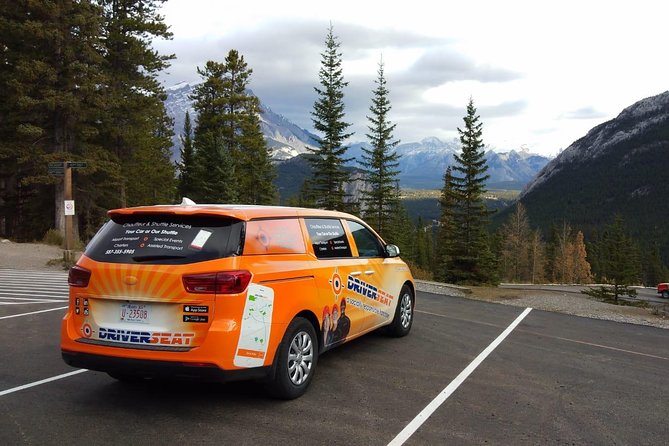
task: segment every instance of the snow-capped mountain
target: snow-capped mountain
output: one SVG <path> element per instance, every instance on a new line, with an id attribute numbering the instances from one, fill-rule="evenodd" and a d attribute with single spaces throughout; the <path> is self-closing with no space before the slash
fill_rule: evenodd
<path id="1" fill-rule="evenodd" d="M 614 119 L 593 128 L 583 137 L 573 143 L 543 168 L 533 181 L 527 184 L 521 195 L 521 199 L 563 172 L 571 170 L 576 166 L 590 165 L 594 166 L 601 165 L 600 159 L 611 157 L 618 147 L 632 145 L 632 150 L 621 153 L 622 158 L 616 162 L 620 166 L 624 166 L 640 152 L 652 150 L 656 150 L 652 144 L 645 143 L 646 140 L 653 141 L 652 133 L 666 131 L 669 120 L 669 91 L 644 99 L 626 108 Z M 665 177 L 666 172 L 658 172 L 658 176 Z"/>
<path id="2" fill-rule="evenodd" d="M 272 159 L 281 160 L 289 159 L 300 154 L 308 152 L 307 146 L 317 146 L 315 136 L 294 124 L 282 116 L 274 112 L 261 101 L 261 129 L 266 138 L 269 147 L 272 153 Z M 174 132 L 172 152 L 172 160 L 179 159 L 179 150 L 180 146 L 179 137 L 182 135 L 186 112 L 189 112 L 194 127 L 196 119 L 196 114 L 193 108 L 193 102 L 190 98 L 194 87 L 199 83 L 182 83 L 166 88 L 167 97 L 165 104 L 168 115 L 174 119 Z"/>
<path id="3" fill-rule="evenodd" d="M 438 189 L 443 186 L 443 175 L 447 166 L 454 163 L 453 155 L 459 152 L 460 146 L 458 139 L 443 141 L 435 137 L 428 137 L 420 141 L 399 144 L 395 150 L 401 155 L 399 168 L 401 186 L 407 188 L 423 188 Z M 265 105 L 261 102 L 261 127 L 274 161 L 283 161 L 308 152 L 307 147 L 317 147 L 316 136 L 294 124 Z M 486 155 L 489 167 L 488 173 L 491 177 L 488 184 L 496 187 L 519 188 L 528 182 L 548 162 L 548 158 L 523 151 L 512 151 L 505 153 L 488 151 Z M 190 113 L 194 127 L 196 119 L 190 96 L 196 83 L 181 83 L 166 89 L 167 97 L 165 103 L 168 114 L 174 119 L 174 133 L 172 153 L 175 160 L 179 158 L 179 137 L 183 132 L 183 127 L 186 111 Z M 347 157 L 354 159 L 348 164 L 353 167 L 359 167 L 359 162 L 362 158 L 362 147 L 369 148 L 368 143 L 354 143 L 349 146 Z"/>

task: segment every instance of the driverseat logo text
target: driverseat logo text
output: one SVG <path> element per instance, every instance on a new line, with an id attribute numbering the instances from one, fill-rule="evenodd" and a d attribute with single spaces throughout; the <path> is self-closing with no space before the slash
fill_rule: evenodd
<path id="1" fill-rule="evenodd" d="M 195 334 L 193 333 L 148 332 L 117 329 L 106 328 L 100 327 L 98 337 L 99 339 L 111 341 L 137 344 L 160 345 L 190 345 Z"/>

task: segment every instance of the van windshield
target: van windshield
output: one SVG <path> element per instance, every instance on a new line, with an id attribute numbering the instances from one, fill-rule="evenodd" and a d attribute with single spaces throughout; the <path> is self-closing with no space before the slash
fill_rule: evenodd
<path id="1" fill-rule="evenodd" d="M 200 262 L 238 255 L 241 251 L 241 242 L 244 222 L 224 217 L 189 215 L 171 215 L 152 214 L 138 215 L 116 216 L 102 227 L 88 245 L 85 251 L 86 255 L 96 261 L 115 263 L 158 264 L 183 264 Z"/>

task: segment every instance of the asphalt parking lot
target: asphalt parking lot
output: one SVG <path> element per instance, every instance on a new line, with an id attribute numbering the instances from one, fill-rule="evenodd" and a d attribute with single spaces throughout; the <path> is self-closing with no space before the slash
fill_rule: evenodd
<path id="1" fill-rule="evenodd" d="M 322 355 L 312 386 L 303 397 L 289 402 L 269 399 L 257 383 L 211 384 L 172 382 L 127 385 L 118 382 L 103 373 L 87 371 L 28 387 L 23 387 L 73 371 L 59 358 L 59 322 L 65 310 L 43 311 L 63 307 L 66 296 L 57 285 L 42 285 L 41 292 L 33 291 L 41 281 L 32 274 L 20 281 L 23 291 L 12 288 L 0 290 L 0 337 L 3 352 L 0 379 L 0 444 L 12 445 L 179 444 L 297 444 L 387 445 L 407 426 L 415 427 L 404 444 L 416 445 L 449 444 L 666 444 L 669 431 L 668 414 L 669 330 L 576 317 L 533 310 L 518 324 L 432 413 L 421 425 L 413 420 L 524 312 L 520 308 L 425 293 L 418 293 L 414 325 L 409 337 L 395 339 L 373 333 Z M 49 273 L 49 279 L 58 283 L 59 273 Z"/>

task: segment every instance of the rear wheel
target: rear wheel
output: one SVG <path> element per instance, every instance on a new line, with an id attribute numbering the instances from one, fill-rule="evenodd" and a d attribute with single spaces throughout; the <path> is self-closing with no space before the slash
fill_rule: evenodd
<path id="1" fill-rule="evenodd" d="M 387 327 L 387 333 L 392 336 L 399 337 L 406 336 L 409 332 L 412 326 L 414 311 L 414 295 L 410 288 L 406 285 L 404 285 L 401 290 L 398 303 L 392 323 Z"/>
<path id="2" fill-rule="evenodd" d="M 314 328 L 310 322 L 303 318 L 298 317 L 294 319 L 288 327 L 277 352 L 275 360 L 275 372 L 273 377 L 267 384 L 268 392 L 275 397 L 283 399 L 294 399 L 304 394 L 315 373 L 318 357 L 318 339 Z"/>
<path id="3" fill-rule="evenodd" d="M 662 295 L 663 298 L 665 298 L 669 299 L 669 290 L 663 290 L 661 295 Z"/>

